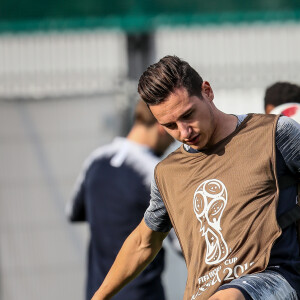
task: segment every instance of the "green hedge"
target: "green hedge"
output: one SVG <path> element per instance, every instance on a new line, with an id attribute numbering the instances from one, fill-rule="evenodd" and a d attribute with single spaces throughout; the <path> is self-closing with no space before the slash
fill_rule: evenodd
<path id="1" fill-rule="evenodd" d="M 109 28 L 118 28 L 128 31 L 146 31 L 164 25 L 172 25 L 217 24 L 228 22 L 232 23 L 261 21 L 266 22 L 275 21 L 300 20 L 300 0 L 229 0 L 225 1 L 217 0 L 204 1 L 198 0 L 108 0 L 63 0 L 0 0 L 0 32 L 10 31 L 17 32 L 21 31 L 44 30 L 81 29 L 104 27 Z"/>

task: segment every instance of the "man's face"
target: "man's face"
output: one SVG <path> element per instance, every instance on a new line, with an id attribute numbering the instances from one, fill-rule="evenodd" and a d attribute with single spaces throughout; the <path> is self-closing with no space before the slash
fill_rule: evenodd
<path id="1" fill-rule="evenodd" d="M 204 82 L 202 86 L 202 99 L 196 96 L 190 96 L 185 88 L 176 89 L 165 101 L 157 105 L 149 106 L 153 114 L 158 121 L 173 138 L 188 145 L 197 150 L 199 150 L 214 144 L 213 137 L 216 125 L 215 119 L 214 108 L 212 103 L 213 97 L 213 93 L 208 82 Z"/>
<path id="2" fill-rule="evenodd" d="M 174 141 L 173 137 L 167 133 L 167 132 L 164 127 L 157 123 L 159 133 L 159 137 L 155 148 L 155 152 L 157 156 L 162 156 L 167 149 Z"/>

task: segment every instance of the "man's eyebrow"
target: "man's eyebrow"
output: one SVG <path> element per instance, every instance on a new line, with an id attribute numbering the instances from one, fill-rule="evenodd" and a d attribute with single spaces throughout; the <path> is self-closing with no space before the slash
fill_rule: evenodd
<path id="1" fill-rule="evenodd" d="M 193 113 L 194 108 L 192 107 L 190 108 L 186 111 L 180 115 L 178 119 L 180 119 L 185 116 L 191 113 L 192 111 Z M 161 125 L 167 127 L 175 123 L 176 122 L 171 122 L 167 123 L 161 123 Z"/>
<path id="2" fill-rule="evenodd" d="M 179 119 L 189 114 L 194 110 L 192 106 L 191 108 L 190 108 L 181 115 L 180 116 L 178 119 Z"/>

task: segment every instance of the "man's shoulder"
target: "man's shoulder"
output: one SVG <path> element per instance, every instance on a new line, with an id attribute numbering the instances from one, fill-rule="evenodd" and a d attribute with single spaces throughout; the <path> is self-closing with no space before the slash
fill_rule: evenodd
<path id="1" fill-rule="evenodd" d="M 101 160 L 109 159 L 119 150 L 122 145 L 122 138 L 115 138 L 112 142 L 104 145 L 102 145 L 95 149 L 88 155 L 84 161 L 84 169 L 87 169 L 94 163 Z"/>
<path id="2" fill-rule="evenodd" d="M 294 120 L 286 116 L 280 116 L 277 123 L 276 132 L 276 141 L 277 145 L 282 145 L 283 148 L 285 144 L 285 143 L 289 141 L 292 141 L 297 144 L 299 140 L 300 136 L 300 124 Z"/>
<path id="3" fill-rule="evenodd" d="M 278 120 L 277 127 L 277 131 L 279 132 L 288 130 L 300 130 L 300 124 L 293 119 L 289 117 L 281 115 Z"/>
<path id="4" fill-rule="evenodd" d="M 279 116 L 277 115 L 268 114 L 260 113 L 248 113 L 247 115 L 243 115 L 243 116 L 247 116 L 242 120 L 238 121 L 237 131 L 241 130 L 261 130 L 263 127 L 266 128 L 265 126 L 269 126 L 270 128 L 274 128 L 275 125 L 275 128 L 278 121 Z"/>
<path id="5" fill-rule="evenodd" d="M 174 164 L 174 162 L 179 161 L 181 156 L 184 157 L 183 152 L 184 151 L 185 151 L 183 147 L 184 144 L 180 144 L 177 148 L 172 151 L 165 157 L 156 165 L 156 169 L 167 166 L 167 165 Z"/>

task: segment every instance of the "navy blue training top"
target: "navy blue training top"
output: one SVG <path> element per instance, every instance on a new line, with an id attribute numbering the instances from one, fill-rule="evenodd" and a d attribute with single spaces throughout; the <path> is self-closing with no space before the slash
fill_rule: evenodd
<path id="1" fill-rule="evenodd" d="M 149 205 L 151 177 L 155 166 L 159 160 L 148 148 L 132 142 L 124 138 L 116 138 L 113 143 L 99 148 L 86 160 L 84 169 L 77 182 L 74 196 L 68 208 L 68 214 L 71 221 L 85 221 L 89 223 L 91 237 L 89 247 L 86 292 L 86 298 L 90 300 L 103 281 L 123 243 L 128 236 L 137 226 L 141 221 L 145 211 Z M 164 292 L 161 281 L 161 274 L 164 268 L 164 250 L 162 249 L 151 264 L 135 279 L 127 285 L 116 295 L 111 299 L 118 300 L 165 300 Z"/>

